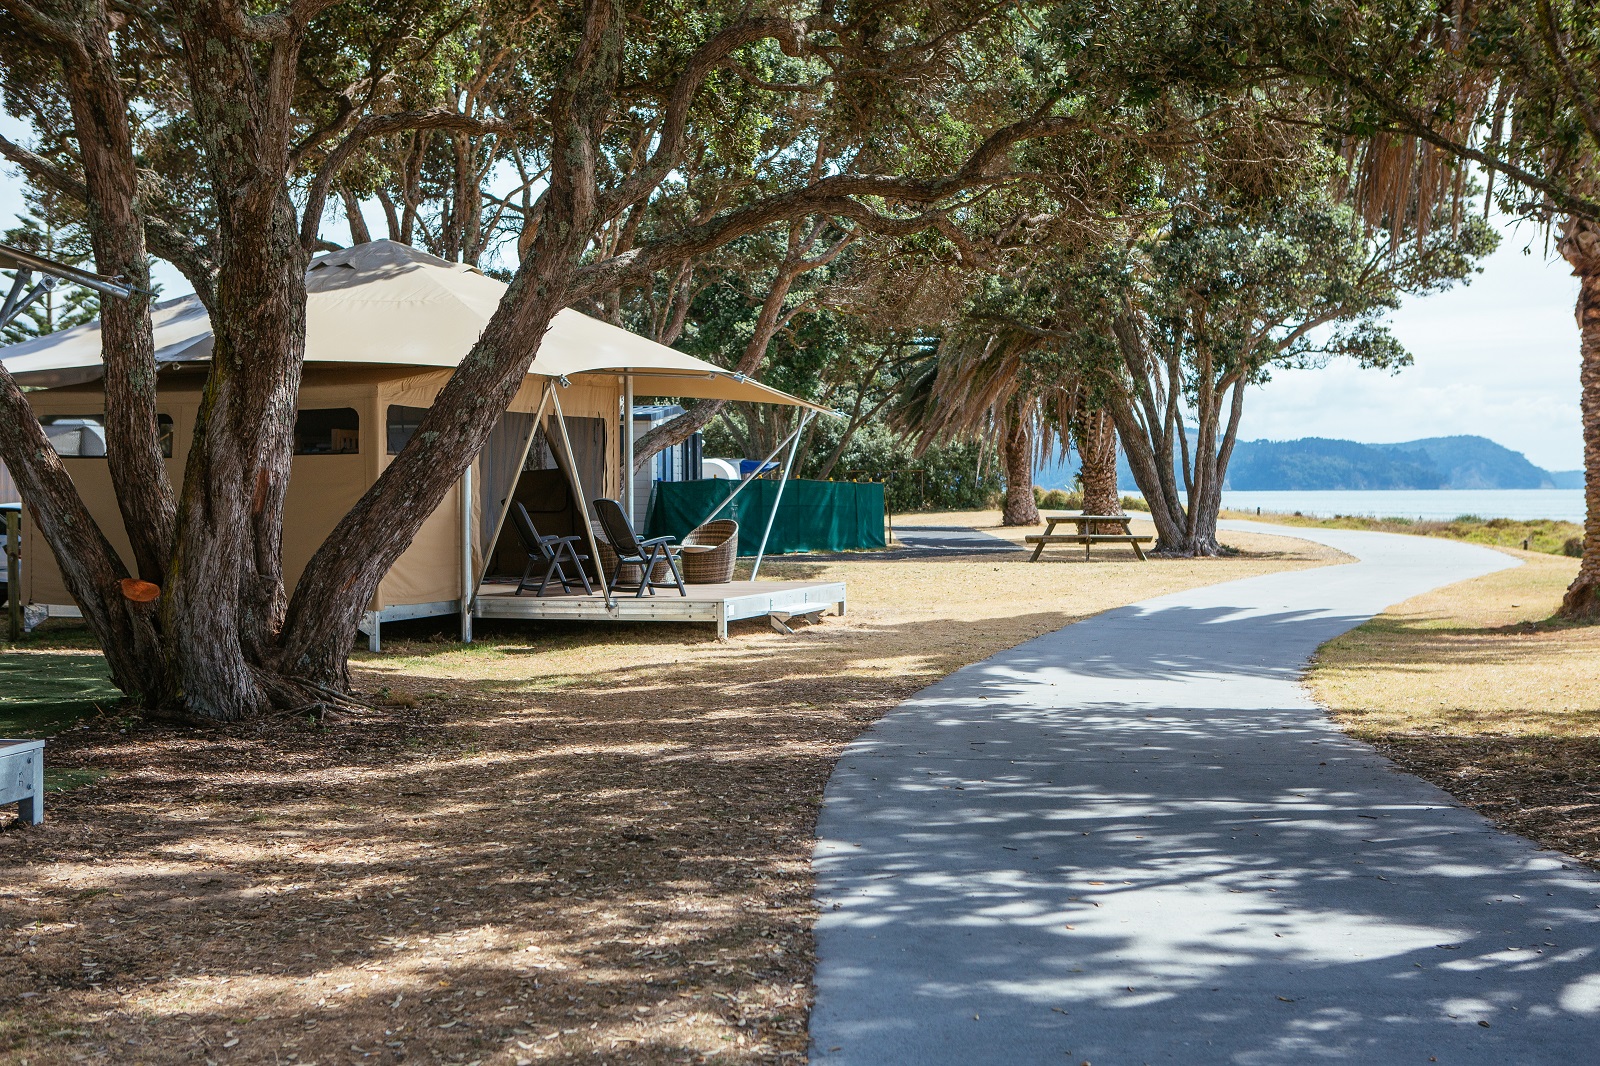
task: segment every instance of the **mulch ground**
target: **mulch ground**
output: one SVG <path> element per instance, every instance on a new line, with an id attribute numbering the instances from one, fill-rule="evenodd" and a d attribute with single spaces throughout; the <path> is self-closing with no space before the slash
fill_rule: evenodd
<path id="1" fill-rule="evenodd" d="M 691 718 L 658 709 L 664 679 L 567 693 L 563 708 L 529 708 L 519 700 L 427 698 L 424 709 L 389 708 L 327 730 L 287 724 L 267 730 L 194 732 L 95 724 L 50 745 L 55 765 L 89 762 L 112 776 L 51 807 L 48 828 L 9 835 L 6 863 L 34 868 L 33 884 L 0 888 L 0 907 L 14 939 L 0 964 L 0 985 L 46 1001 L 10 1017 L 0 1048 L 42 1044 L 100 1061 L 379 1062 L 423 1061 L 674 1062 L 702 1060 L 724 1044 L 732 1061 L 802 1059 L 811 959 L 808 860 L 815 809 L 837 748 L 916 683 L 807 686 L 818 714 L 794 705 L 780 718 L 749 713 L 748 677 L 730 681 Z"/>
<path id="2" fill-rule="evenodd" d="M 1600 869 L 1600 738 L 1505 737 L 1491 738 L 1419 737 L 1378 737 L 1372 741 L 1388 757 L 1408 771 L 1429 780 L 1503 826 Z"/>
<path id="3" fill-rule="evenodd" d="M 0 1061 L 37 1065 L 61 1063 L 779 1063 L 804 1061 L 813 959 L 810 857 L 822 791 L 841 749 L 884 712 L 950 670 L 1099 610 L 1180 588 L 1336 560 L 1301 543 L 1254 538 L 1234 559 L 1146 564 L 947 557 L 922 562 L 775 565 L 772 576 L 849 580 L 851 615 L 783 637 L 752 621 L 720 645 L 701 627 L 487 626 L 473 647 L 386 628 L 387 655 L 357 657 L 357 686 L 375 709 L 327 727 L 300 720 L 200 731 L 162 727 L 107 711 L 50 742 L 49 765 L 105 776 L 51 797 L 45 826 L 0 832 Z M 98 657 L 69 643 L 57 649 L 61 673 L 81 672 Z"/>

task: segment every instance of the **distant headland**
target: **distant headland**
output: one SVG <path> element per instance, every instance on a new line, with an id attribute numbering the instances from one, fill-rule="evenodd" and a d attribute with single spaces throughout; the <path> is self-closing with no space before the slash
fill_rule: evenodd
<path id="1" fill-rule="evenodd" d="M 1549 471 L 1533 464 L 1522 454 L 1479 435 L 1458 435 L 1387 444 L 1367 444 L 1346 440 L 1311 437 L 1292 441 L 1246 440 L 1238 443 L 1227 473 L 1226 489 L 1240 491 L 1496 489 L 1582 489 L 1583 471 Z M 1076 455 L 1064 463 L 1050 463 L 1036 472 L 1035 483 L 1046 488 L 1069 486 L 1077 468 Z M 1119 477 L 1125 491 L 1134 488 L 1131 472 L 1123 459 L 1119 464 Z"/>

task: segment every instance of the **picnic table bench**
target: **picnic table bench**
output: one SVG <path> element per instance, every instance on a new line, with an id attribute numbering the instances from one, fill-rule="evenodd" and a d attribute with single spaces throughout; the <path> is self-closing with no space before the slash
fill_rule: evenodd
<path id="1" fill-rule="evenodd" d="M 1025 536 L 1026 543 L 1036 545 L 1030 561 L 1037 561 L 1045 548 L 1053 544 L 1082 544 L 1087 562 L 1091 546 L 1097 543 L 1122 543 L 1130 545 L 1141 562 L 1147 560 L 1142 545 L 1153 541 L 1154 537 L 1146 535 L 1133 535 L 1130 530 L 1131 517 L 1124 515 L 1076 515 L 1047 515 L 1045 533 Z M 1075 533 L 1055 533 L 1056 526 L 1071 522 L 1076 528 Z M 1110 533 L 1097 531 L 1105 525 L 1119 526 L 1122 532 Z"/>
<path id="2" fill-rule="evenodd" d="M 19 804 L 18 813 L 23 822 L 36 825 L 42 822 L 44 813 L 43 740 L 0 738 L 0 804 L 15 802 Z"/>

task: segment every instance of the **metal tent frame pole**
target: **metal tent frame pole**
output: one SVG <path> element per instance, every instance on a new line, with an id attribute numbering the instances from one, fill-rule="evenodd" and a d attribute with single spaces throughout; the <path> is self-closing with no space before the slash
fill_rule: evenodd
<path id="1" fill-rule="evenodd" d="M 472 560 L 473 467 L 470 463 L 463 473 L 460 483 L 462 554 L 461 642 L 470 644 L 473 639 L 472 614 L 471 610 L 476 588 L 474 581 L 475 571 Z"/>
<path id="2" fill-rule="evenodd" d="M 636 515 L 636 488 L 634 472 L 635 452 L 633 407 L 635 402 L 633 374 L 623 374 L 624 391 L 622 432 L 623 454 L 622 488 L 626 514 L 631 525 L 638 527 Z"/>
<path id="3" fill-rule="evenodd" d="M 475 603 L 478 590 L 487 576 L 494 551 L 509 515 L 520 474 L 525 467 L 532 444 L 538 433 L 540 422 L 552 395 L 553 383 L 547 380 L 542 394 L 540 403 L 534 415 L 517 469 L 517 477 L 508 490 L 506 496 L 501 502 L 501 508 L 485 553 L 482 566 L 472 590 L 472 597 Z"/>
<path id="4" fill-rule="evenodd" d="M 801 435 L 813 415 L 813 411 L 807 410 L 802 414 L 799 425 L 791 436 L 793 442 L 790 447 L 772 509 L 768 517 L 749 580 L 753 581 L 757 579 L 772 527 L 797 453 Z"/>
<path id="5" fill-rule="evenodd" d="M 589 514 L 589 507 L 570 442 L 566 421 L 558 396 L 552 388 L 550 392 L 567 459 L 568 476 L 577 494 L 580 511 L 593 561 L 603 590 L 608 610 L 614 607 L 612 592 L 598 550 L 597 541 Z M 563 387 L 568 383 L 563 377 L 559 382 Z"/>
<path id="6" fill-rule="evenodd" d="M 731 494 L 713 508 L 699 524 L 703 525 L 710 521 L 739 495 L 747 485 L 758 478 L 762 469 L 787 447 L 798 438 L 800 431 L 798 428 L 794 433 L 782 440 L 777 446 L 761 463 L 757 472 L 748 478 L 741 478 L 738 485 Z"/>

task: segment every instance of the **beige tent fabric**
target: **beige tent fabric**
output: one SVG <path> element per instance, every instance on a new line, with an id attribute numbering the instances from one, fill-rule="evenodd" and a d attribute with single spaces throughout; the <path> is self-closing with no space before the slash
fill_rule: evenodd
<path id="1" fill-rule="evenodd" d="M 470 350 L 507 291 L 505 285 L 466 265 L 451 263 L 397 242 L 380 240 L 316 257 L 307 271 L 307 363 L 454 368 Z M 547 377 L 636 373 L 636 395 L 708 398 L 823 408 L 568 308 L 555 317 L 529 373 Z M 22 385 L 52 387 L 99 379 L 102 341 L 98 321 L 0 350 L 0 359 Z M 197 297 L 191 296 L 159 304 L 153 314 L 158 362 L 195 362 L 210 359 L 212 344 L 208 316 Z"/>
<path id="2" fill-rule="evenodd" d="M 323 541 L 387 465 L 387 405 L 429 407 L 449 372 L 416 374 L 382 369 L 310 368 L 299 393 L 301 410 L 353 407 L 360 417 L 359 453 L 293 456 L 283 527 L 283 562 L 286 581 L 292 586 Z M 410 546 L 384 578 L 371 608 L 459 599 L 461 592 L 461 530 L 459 488 L 453 488 L 425 522 Z M 104 458 L 67 458 L 65 464 L 89 510 L 127 566 L 132 567 L 132 554 Z M 179 481 L 192 438 L 204 377 L 197 372 L 164 378 L 157 411 L 174 419 L 174 457 L 167 461 L 168 477 Z M 80 385 L 32 393 L 29 398 L 38 415 L 96 415 L 104 411 L 104 396 L 96 385 Z M 23 567 L 27 603 L 63 604 L 72 603 L 53 557 L 30 552 Z M 610 390 L 591 388 L 581 402 L 586 412 L 614 410 L 621 390 L 614 385 Z M 25 544 L 46 544 L 25 510 Z"/>
<path id="3" fill-rule="evenodd" d="M 98 380 L 102 374 L 100 321 L 96 319 L 91 322 L 0 349 L 0 360 L 21 385 L 32 387 L 51 388 Z M 157 361 L 161 363 L 179 362 L 196 357 L 209 358 L 211 331 L 208 313 L 197 297 L 192 295 L 158 303 L 152 309 Z"/>
<path id="4" fill-rule="evenodd" d="M 388 406 L 427 408 L 433 403 L 497 306 L 506 287 L 474 270 L 383 240 L 317 258 L 308 274 L 308 359 L 299 399 L 300 410 L 353 407 L 360 417 L 359 453 L 294 456 L 282 539 L 285 578 L 291 587 L 334 526 L 386 467 Z M 620 447 L 610 437 L 618 423 L 625 374 L 635 375 L 635 395 L 697 397 L 816 406 L 571 310 L 558 314 L 531 371 L 507 409 L 528 414 L 538 410 L 545 388 L 556 388 L 566 416 L 604 419 L 609 429 L 603 485 L 583 485 L 586 498 L 621 493 Z M 28 397 L 39 415 L 96 415 L 104 410 L 99 324 L 95 322 L 0 350 L 0 358 L 24 385 L 44 387 Z M 212 343 L 208 317 L 196 297 L 163 302 L 153 311 L 158 358 L 170 368 L 162 373 L 158 411 L 174 420 L 174 458 L 168 461 L 169 476 L 178 481 L 192 436 Z M 371 608 L 456 601 L 462 596 L 462 503 L 458 486 L 427 519 L 412 543 L 383 580 Z M 126 563 L 133 562 L 104 458 L 70 458 L 67 467 L 93 515 Z M 28 603 L 71 603 L 53 558 L 33 554 L 23 568 Z M 472 507 L 473 573 L 482 567 L 483 510 L 481 498 Z M 25 543 L 45 543 L 25 516 Z M 482 470 L 474 469 L 475 493 L 483 493 Z"/>

